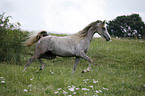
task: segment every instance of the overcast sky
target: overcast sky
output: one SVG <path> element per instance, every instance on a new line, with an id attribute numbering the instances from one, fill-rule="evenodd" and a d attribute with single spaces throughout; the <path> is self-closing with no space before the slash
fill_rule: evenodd
<path id="1" fill-rule="evenodd" d="M 19 21 L 21 24 L 21 28 L 22 30 L 35 31 L 39 31 L 43 30 L 60 33 L 72 34 L 78 32 L 90 23 L 97 20 L 105 20 L 107 21 L 115 19 L 117 16 L 126 15 L 130 15 L 134 13 L 139 14 L 144 22 L 145 20 L 145 0 L 0 0 L 0 13 L 1 15 L 4 11 L 6 14 L 4 15 L 8 16 L 12 16 L 13 18 L 13 22 Z"/>

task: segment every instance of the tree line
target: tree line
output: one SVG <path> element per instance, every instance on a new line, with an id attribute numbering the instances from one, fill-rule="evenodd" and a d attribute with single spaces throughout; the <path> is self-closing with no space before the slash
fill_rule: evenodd
<path id="1" fill-rule="evenodd" d="M 26 49 L 23 45 L 24 40 L 25 41 L 29 34 L 30 33 L 26 31 L 22 31 L 20 28 L 21 24 L 19 22 L 15 23 L 10 23 L 11 16 L 5 16 L 5 13 L 1 14 L 0 15 L 0 62 L 7 61 L 15 63 L 19 63 L 21 60 L 21 55 L 23 52 L 24 54 Z M 107 27 L 108 31 L 111 36 L 125 37 L 140 38 L 145 38 L 145 25 L 142 19 L 139 15 L 140 14 L 134 14 L 125 16 L 119 16 L 114 19 L 115 20 L 109 20 L 111 21 L 107 22 Z"/>
<path id="2" fill-rule="evenodd" d="M 108 31 L 111 36 L 124 37 L 139 38 L 145 38 L 145 24 L 142 20 L 142 18 L 138 15 L 140 14 L 133 14 L 129 15 L 125 16 L 126 15 L 116 17 L 114 20 L 111 20 L 107 23 L 107 27 Z"/>

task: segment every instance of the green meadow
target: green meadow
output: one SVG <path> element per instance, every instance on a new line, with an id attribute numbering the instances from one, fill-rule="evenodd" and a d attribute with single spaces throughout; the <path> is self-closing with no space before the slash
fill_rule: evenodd
<path id="1" fill-rule="evenodd" d="M 89 50 L 87 54 L 94 62 L 91 67 L 91 71 L 86 73 L 80 73 L 83 69 L 87 68 L 88 62 L 82 59 L 79 63 L 74 74 L 72 74 L 72 70 L 74 61 L 74 57 L 64 57 L 66 58 L 58 57 L 52 60 L 44 60 L 46 67 L 41 71 L 39 71 L 40 67 L 40 63 L 37 61 L 33 62 L 26 70 L 25 72 L 22 72 L 27 61 L 32 55 L 34 51 L 34 45 L 32 48 L 28 48 L 21 56 L 21 60 L 22 60 L 21 64 L 14 64 L 13 62 L 9 63 L 3 62 L 0 63 L 0 96 L 65 96 L 121 96 L 145 96 L 145 41 L 140 39 L 141 40 L 127 39 L 118 39 L 112 38 L 112 41 L 108 42 L 101 38 L 94 38 L 91 43 Z"/>

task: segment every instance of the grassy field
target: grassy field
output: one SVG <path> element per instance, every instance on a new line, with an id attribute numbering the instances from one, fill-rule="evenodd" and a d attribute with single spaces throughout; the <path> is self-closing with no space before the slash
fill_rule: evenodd
<path id="1" fill-rule="evenodd" d="M 45 59 L 46 66 L 44 70 L 39 71 L 40 65 L 37 60 L 29 66 L 24 73 L 22 71 L 26 62 L 32 55 L 25 54 L 22 56 L 23 60 L 23 64 L 19 65 L 4 63 L 0 63 L 0 96 L 65 96 L 63 95 L 70 96 L 145 96 L 145 41 L 141 40 L 118 39 L 114 39 L 110 42 L 106 42 L 103 38 L 94 38 L 91 44 L 87 55 L 92 58 L 94 62 L 91 68 L 91 71 L 86 73 L 80 73 L 83 69 L 87 68 L 88 62 L 82 59 L 79 63 L 74 74 L 71 73 L 73 68 L 74 58 L 63 58 L 59 57 L 55 59 L 50 61 Z M 33 50 L 30 53 L 32 54 Z M 30 52 L 25 52 L 28 53 Z"/>

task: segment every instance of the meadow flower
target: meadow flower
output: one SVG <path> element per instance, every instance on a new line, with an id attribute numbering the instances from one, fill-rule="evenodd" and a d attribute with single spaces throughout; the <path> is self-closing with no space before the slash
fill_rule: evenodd
<path id="1" fill-rule="evenodd" d="M 90 79 L 86 79 L 82 80 L 85 82 L 82 83 L 88 83 L 86 82 Z"/>
<path id="2" fill-rule="evenodd" d="M 90 79 L 84 79 L 83 81 L 85 82 L 89 80 Z"/>
<path id="3" fill-rule="evenodd" d="M 137 76 L 139 77 L 143 76 L 141 75 Z"/>
<path id="4" fill-rule="evenodd" d="M 67 86 L 69 87 L 68 90 L 73 91 L 74 91 L 75 86 L 73 84 L 71 88 L 71 86 Z"/>
<path id="5" fill-rule="evenodd" d="M 56 90 L 61 90 L 63 88 L 59 88 Z"/>
<path id="6" fill-rule="evenodd" d="M 108 89 L 103 87 L 104 90 L 110 90 Z"/>
<path id="7" fill-rule="evenodd" d="M 74 88 L 70 88 L 67 90 L 74 91 Z"/>
<path id="8" fill-rule="evenodd" d="M 4 84 L 5 82 L 6 81 L 2 81 L 0 82 Z"/>
<path id="9" fill-rule="evenodd" d="M 91 87 L 93 90 L 93 85 L 90 85 L 92 86 L 88 86 Z"/>
<path id="10" fill-rule="evenodd" d="M 34 75 L 33 74 L 33 78 L 29 79 L 32 81 L 34 79 Z"/>
<path id="11" fill-rule="evenodd" d="M 99 92 L 102 92 L 100 89 Z"/>
<path id="12" fill-rule="evenodd" d="M 79 90 L 81 88 L 76 88 L 76 90 Z"/>
<path id="13" fill-rule="evenodd" d="M 57 91 L 53 93 L 55 93 L 56 94 L 60 92 Z"/>
<path id="14" fill-rule="evenodd" d="M 67 95 L 65 94 L 69 93 L 63 90 L 63 94 Z"/>
<path id="15" fill-rule="evenodd" d="M 87 83 L 85 80 L 83 83 Z"/>
<path id="16" fill-rule="evenodd" d="M 22 90 L 25 92 L 28 92 L 28 90 L 26 89 Z"/>
<path id="17" fill-rule="evenodd" d="M 84 90 L 89 91 L 91 89 L 83 88 L 81 89 Z"/>
<path id="18" fill-rule="evenodd" d="M 50 73 L 53 74 L 55 73 L 50 70 Z"/>
<path id="19" fill-rule="evenodd" d="M 96 90 L 95 92 L 98 93 L 100 92 Z"/>
<path id="20" fill-rule="evenodd" d="M 30 87 L 33 85 L 31 84 L 29 85 L 27 86 Z"/>
<path id="21" fill-rule="evenodd" d="M 5 77 L 0 77 L 0 79 L 3 79 Z"/>
<path id="22" fill-rule="evenodd" d="M 76 92 L 73 92 L 73 94 L 76 94 Z"/>
<path id="23" fill-rule="evenodd" d="M 93 83 L 98 83 L 98 81 L 95 81 L 93 78 Z"/>

